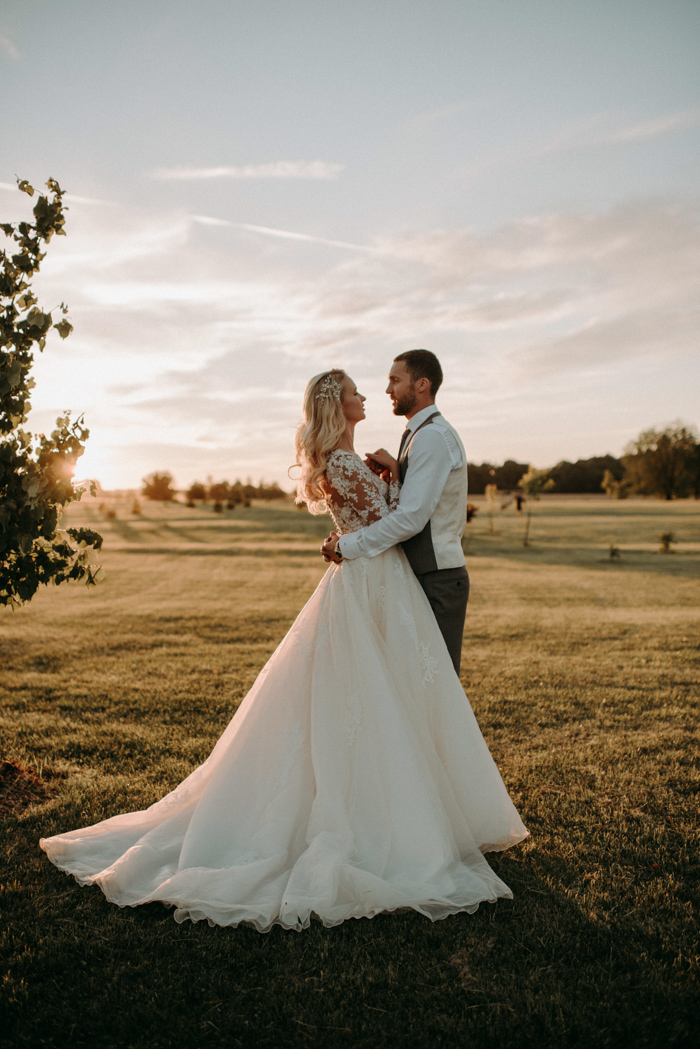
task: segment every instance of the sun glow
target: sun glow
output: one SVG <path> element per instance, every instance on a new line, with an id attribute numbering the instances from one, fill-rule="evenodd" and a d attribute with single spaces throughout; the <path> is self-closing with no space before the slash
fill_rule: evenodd
<path id="1" fill-rule="evenodd" d="M 76 485 L 88 481 L 96 481 L 102 488 L 109 489 L 117 485 L 117 479 L 113 451 L 111 449 L 92 442 L 89 438 L 85 453 L 78 459 L 74 474 Z"/>

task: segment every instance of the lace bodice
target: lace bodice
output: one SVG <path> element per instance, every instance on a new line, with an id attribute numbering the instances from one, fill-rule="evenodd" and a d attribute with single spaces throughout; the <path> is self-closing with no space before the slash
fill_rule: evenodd
<path id="1" fill-rule="evenodd" d="M 338 533 L 345 534 L 359 529 L 385 516 L 398 506 L 400 482 L 388 484 L 372 472 L 356 453 L 337 449 L 328 455 L 326 476 L 331 491 L 326 501 Z"/>

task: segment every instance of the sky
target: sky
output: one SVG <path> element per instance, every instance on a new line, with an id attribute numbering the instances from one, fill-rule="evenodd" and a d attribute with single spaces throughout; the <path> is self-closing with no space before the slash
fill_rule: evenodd
<path id="1" fill-rule="evenodd" d="M 290 487 L 293 441 L 307 379 L 330 367 L 345 367 L 367 399 L 367 419 L 356 432 L 357 452 L 397 447 L 403 427 L 384 392 L 390 362 L 402 350 L 426 346 L 439 356 L 446 377 L 437 404 L 462 435 L 470 462 L 516 460 L 540 467 L 606 453 L 618 455 L 641 430 L 675 421 L 700 424 L 700 4 L 695 0 L 210 0 L 112 0 L 4 0 L 0 6 L 0 92 L 6 101 L 0 114 L 0 220 L 28 218 L 33 202 L 14 188 L 16 175 L 39 187 L 51 176 L 66 190 L 67 237 L 53 239 L 34 285 L 46 309 L 66 301 L 75 331 L 65 342 L 53 337 L 37 360 L 30 428 L 41 433 L 66 409 L 84 415 L 92 435 L 76 476 L 97 478 L 106 488 L 135 487 L 152 470 L 169 470 L 180 487 L 197 480 L 264 479 Z"/>

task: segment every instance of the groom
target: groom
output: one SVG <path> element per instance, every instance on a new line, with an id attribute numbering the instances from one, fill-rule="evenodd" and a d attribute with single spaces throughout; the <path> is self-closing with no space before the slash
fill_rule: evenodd
<path id="1" fill-rule="evenodd" d="M 439 361 L 433 353 L 422 348 L 400 353 L 393 362 L 386 391 L 391 398 L 394 414 L 408 418 L 398 454 L 399 475 L 402 483 L 398 508 L 394 512 L 364 528 L 337 538 L 333 532 L 321 548 L 325 558 L 338 563 L 344 559 L 375 556 L 400 543 L 416 576 L 427 596 L 457 672 L 460 668 L 463 630 L 469 593 L 469 580 L 461 544 L 466 518 L 467 488 L 467 467 L 465 451 L 459 436 L 436 408 L 435 398 L 443 377 Z M 369 457 L 369 465 L 382 469 L 390 464 L 391 458 L 383 448 Z"/>

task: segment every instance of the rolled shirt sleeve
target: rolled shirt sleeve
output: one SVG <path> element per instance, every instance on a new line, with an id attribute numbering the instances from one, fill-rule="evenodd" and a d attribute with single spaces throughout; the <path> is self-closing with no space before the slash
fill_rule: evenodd
<path id="1" fill-rule="evenodd" d="M 386 516 L 370 525 L 341 537 L 339 547 L 343 558 L 373 557 L 421 532 L 435 512 L 450 472 L 462 465 L 462 456 L 450 433 L 441 427 L 432 425 L 417 432 L 410 449 L 410 465 L 401 489 L 398 508 Z"/>

